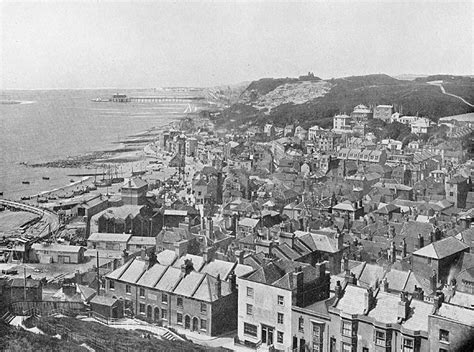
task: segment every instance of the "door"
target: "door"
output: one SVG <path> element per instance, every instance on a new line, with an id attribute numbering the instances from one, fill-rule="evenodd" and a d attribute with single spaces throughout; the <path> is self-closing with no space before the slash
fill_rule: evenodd
<path id="1" fill-rule="evenodd" d="M 147 307 L 147 317 L 148 319 L 152 319 L 152 308 L 149 304 Z"/>
<path id="2" fill-rule="evenodd" d="M 191 320 L 189 316 L 187 314 L 185 317 L 185 329 L 190 329 Z"/>
<path id="3" fill-rule="evenodd" d="M 155 307 L 154 312 L 154 318 L 155 322 L 158 322 L 160 318 L 159 312 L 159 308 L 157 307 Z"/>
<path id="4" fill-rule="evenodd" d="M 306 344 L 305 339 L 301 339 L 300 337 L 300 352 L 305 352 Z"/>
<path id="5" fill-rule="evenodd" d="M 273 345 L 273 340 L 274 328 L 269 326 L 263 325 L 262 326 L 261 333 L 262 343 L 264 343 L 268 345 Z"/>
<path id="6" fill-rule="evenodd" d="M 198 331 L 199 329 L 199 322 L 198 318 L 194 317 L 193 320 L 193 331 Z"/>

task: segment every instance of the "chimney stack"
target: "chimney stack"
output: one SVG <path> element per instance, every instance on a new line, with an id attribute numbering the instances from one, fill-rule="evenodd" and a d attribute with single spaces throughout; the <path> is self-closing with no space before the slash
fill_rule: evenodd
<path id="1" fill-rule="evenodd" d="M 193 263 L 191 259 L 185 259 L 184 263 L 181 266 L 181 272 L 183 276 L 185 276 L 189 274 L 190 272 L 194 270 L 193 265 Z"/>
<path id="2" fill-rule="evenodd" d="M 342 298 L 343 294 L 343 293 L 340 281 L 338 280 L 336 283 L 335 289 L 335 293 L 336 299 L 338 299 Z"/>
<path id="3" fill-rule="evenodd" d="M 405 292 L 401 292 L 400 295 L 400 300 L 398 303 L 398 315 L 397 313 L 398 322 L 400 323 L 404 321 L 408 318 L 409 312 L 409 306 L 410 302 L 409 302 L 407 293 Z"/>
<path id="4" fill-rule="evenodd" d="M 424 239 L 422 235 L 420 234 L 418 234 L 418 245 L 419 249 L 423 248 L 424 246 Z"/>
<path id="5" fill-rule="evenodd" d="M 218 274 L 216 280 L 215 284 L 216 292 L 217 297 L 220 298 L 222 295 L 222 284 L 220 276 L 220 274 Z"/>
<path id="6" fill-rule="evenodd" d="M 383 286 L 383 291 L 388 293 L 389 291 L 390 293 L 389 287 L 389 283 L 386 277 L 385 277 L 382 282 Z"/>
<path id="7" fill-rule="evenodd" d="M 365 298 L 365 308 L 364 313 L 368 313 L 374 306 L 375 301 L 373 289 L 370 287 L 369 287 L 364 294 Z"/>
<path id="8" fill-rule="evenodd" d="M 207 236 L 209 239 L 213 239 L 213 221 L 211 216 L 208 216 L 207 219 Z"/>
<path id="9" fill-rule="evenodd" d="M 237 289 L 236 280 L 236 276 L 234 271 L 232 270 L 229 275 L 228 278 L 228 280 L 230 284 L 230 288 L 232 292 L 235 292 Z"/>
<path id="10" fill-rule="evenodd" d="M 424 301 L 424 292 L 422 288 L 415 285 L 413 294 L 413 298 L 417 299 L 418 300 Z"/>
<path id="11" fill-rule="evenodd" d="M 336 242 L 337 250 L 341 251 L 342 250 L 344 249 L 344 233 L 342 231 L 338 230 L 335 236 L 336 238 Z"/>
<path id="12" fill-rule="evenodd" d="M 401 243 L 402 249 L 402 258 L 405 258 L 407 255 L 407 246 L 405 238 L 404 237 Z"/>
<path id="13" fill-rule="evenodd" d="M 395 263 L 396 261 L 396 248 L 395 243 L 396 242 L 392 241 L 390 247 L 390 259 L 391 263 Z"/>

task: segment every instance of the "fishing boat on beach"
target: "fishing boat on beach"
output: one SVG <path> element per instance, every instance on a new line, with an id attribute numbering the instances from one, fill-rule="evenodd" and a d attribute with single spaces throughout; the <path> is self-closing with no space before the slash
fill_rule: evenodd
<path id="1" fill-rule="evenodd" d="M 29 200 L 32 198 L 29 196 L 23 196 L 19 199 L 24 200 Z"/>
<path id="2" fill-rule="evenodd" d="M 43 176 L 42 179 L 45 180 L 49 180 L 50 178 L 51 177 Z"/>
<path id="3" fill-rule="evenodd" d="M 29 185 L 30 183 L 30 181 L 22 181 L 22 184 L 26 184 Z"/>

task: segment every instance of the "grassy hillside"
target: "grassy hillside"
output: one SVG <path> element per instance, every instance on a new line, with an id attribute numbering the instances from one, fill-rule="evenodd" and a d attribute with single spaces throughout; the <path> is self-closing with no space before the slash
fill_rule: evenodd
<path id="1" fill-rule="evenodd" d="M 283 126 L 288 123 L 298 122 L 306 128 L 316 124 L 325 127 L 330 127 L 333 115 L 339 113 L 350 113 L 355 106 L 359 104 L 374 106 L 381 104 L 393 104 L 397 110 L 407 115 L 417 115 L 429 117 L 435 121 L 440 117 L 473 112 L 473 109 L 456 98 L 443 94 L 439 87 L 426 83 L 435 80 L 443 80 L 443 85 L 447 92 L 458 95 L 469 101 L 474 101 L 474 79 L 467 77 L 441 75 L 422 77 L 412 80 L 399 80 L 387 75 L 377 74 L 378 75 L 355 76 L 333 79 L 327 81 L 332 87 L 325 95 L 301 104 L 286 103 L 273 108 L 267 115 L 252 107 L 248 101 L 253 101 L 286 83 L 296 82 L 299 80 L 290 78 L 274 79 L 262 79 L 251 83 L 242 94 L 246 99 L 224 111 L 219 123 L 229 126 L 252 122 L 260 125 L 271 122 L 279 126 Z"/>

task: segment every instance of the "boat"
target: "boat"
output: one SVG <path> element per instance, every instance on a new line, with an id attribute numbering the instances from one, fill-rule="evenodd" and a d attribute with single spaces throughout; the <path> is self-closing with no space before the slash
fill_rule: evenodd
<path id="1" fill-rule="evenodd" d="M 50 178 L 51 177 L 43 176 L 42 179 L 45 180 L 49 180 Z"/>
<path id="2" fill-rule="evenodd" d="M 30 181 L 22 181 L 22 184 L 30 184 Z"/>
<path id="3" fill-rule="evenodd" d="M 76 181 L 74 179 L 70 179 L 71 184 L 72 183 Z"/>
<path id="4" fill-rule="evenodd" d="M 19 199 L 24 200 L 29 200 L 32 198 L 29 196 L 23 196 Z"/>

